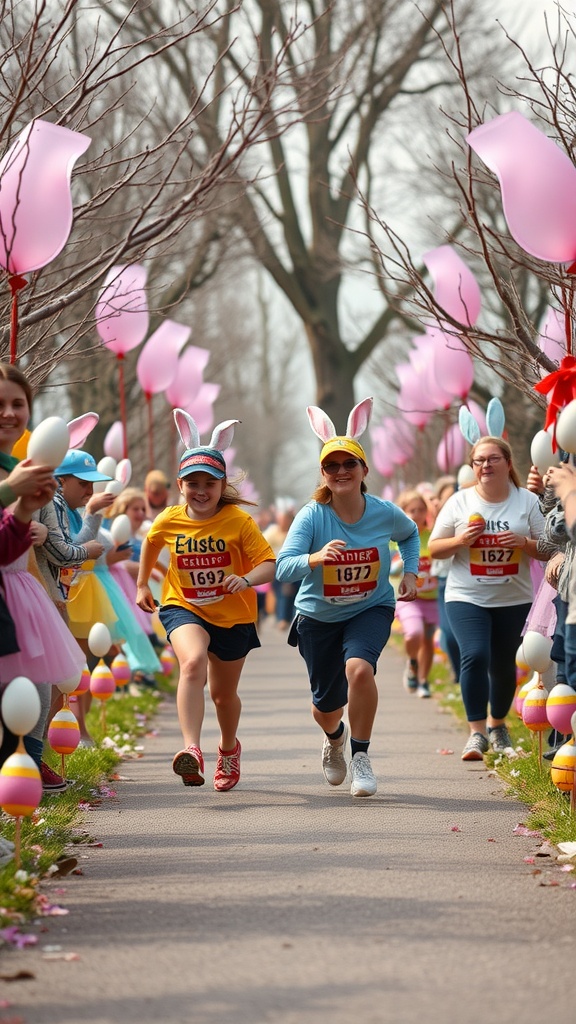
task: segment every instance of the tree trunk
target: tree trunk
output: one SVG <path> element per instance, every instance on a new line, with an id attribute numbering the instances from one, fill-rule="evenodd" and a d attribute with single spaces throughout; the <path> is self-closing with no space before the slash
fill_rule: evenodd
<path id="1" fill-rule="evenodd" d="M 355 404 L 353 354 L 348 351 L 340 340 L 329 335 L 324 324 L 312 324 L 307 323 L 305 327 L 313 359 L 317 389 L 317 403 L 332 420 L 339 434 L 343 434 L 346 428 L 348 414 Z"/>

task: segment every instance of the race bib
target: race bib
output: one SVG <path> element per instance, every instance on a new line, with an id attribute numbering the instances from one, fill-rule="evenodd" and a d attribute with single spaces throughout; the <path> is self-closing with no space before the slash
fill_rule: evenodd
<path id="1" fill-rule="evenodd" d="M 205 605 L 220 601 L 227 593 L 223 585 L 226 578 L 230 574 L 231 558 L 229 551 L 186 555 L 178 555 L 176 559 L 176 565 L 183 597 L 190 603 L 196 605 Z"/>
<path id="2" fill-rule="evenodd" d="M 70 590 L 73 584 L 76 580 L 80 571 L 79 566 L 73 567 L 60 567 L 58 574 L 58 584 L 61 592 L 65 600 L 68 599 Z"/>
<path id="3" fill-rule="evenodd" d="M 340 555 L 338 561 L 323 565 L 323 598 L 330 603 L 356 603 L 365 599 L 377 586 L 380 569 L 380 561 L 378 548 L 344 550 Z"/>
<path id="4" fill-rule="evenodd" d="M 437 578 L 431 572 L 431 561 L 430 557 L 423 556 L 419 558 L 418 575 L 416 581 L 416 585 L 419 598 L 425 595 L 436 591 L 438 586 Z"/>
<path id="5" fill-rule="evenodd" d="M 470 573 L 480 582 L 503 583 L 518 574 L 521 555 L 521 548 L 503 548 L 498 545 L 497 534 L 482 534 L 470 548 Z"/>

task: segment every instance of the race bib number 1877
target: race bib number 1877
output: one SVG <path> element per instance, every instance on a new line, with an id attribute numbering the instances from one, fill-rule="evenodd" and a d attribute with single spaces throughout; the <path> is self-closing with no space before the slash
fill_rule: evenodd
<path id="1" fill-rule="evenodd" d="M 323 565 L 323 598 L 331 603 L 352 603 L 364 600 L 377 586 L 380 569 L 379 551 L 376 547 L 366 549 L 350 549 L 342 552 L 337 562 Z"/>

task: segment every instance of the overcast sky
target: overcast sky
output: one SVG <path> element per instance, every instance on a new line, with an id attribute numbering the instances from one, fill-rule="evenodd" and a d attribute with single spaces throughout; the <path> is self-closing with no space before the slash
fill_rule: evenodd
<path id="1" fill-rule="evenodd" d="M 498 20 L 517 38 L 523 43 L 533 42 L 537 40 L 540 34 L 544 35 L 545 31 L 544 15 L 548 15 L 549 24 L 553 25 L 551 19 L 556 17 L 558 8 L 555 0 L 504 0 L 499 0 L 496 6 Z M 576 0 L 562 0 L 562 7 L 569 12 L 574 13 L 576 6 Z"/>

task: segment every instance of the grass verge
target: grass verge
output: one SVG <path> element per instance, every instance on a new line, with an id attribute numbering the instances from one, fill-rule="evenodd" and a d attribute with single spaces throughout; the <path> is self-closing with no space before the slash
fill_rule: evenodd
<path id="1" fill-rule="evenodd" d="M 123 759 L 140 757 L 139 739 L 147 733 L 162 696 L 160 690 L 133 688 L 129 691 L 120 689 L 105 705 L 105 723 L 100 703 L 95 700 L 87 718 L 89 730 L 97 744 L 94 748 L 80 748 L 66 758 L 65 768 L 66 778 L 75 781 L 65 791 L 44 797 L 32 817 L 22 819 L 21 832 L 20 865 L 14 859 L 0 869 L 0 929 L 7 931 L 0 939 L 8 940 L 11 926 L 19 925 L 32 918 L 55 912 L 42 893 L 40 884 L 43 877 L 58 875 L 74 870 L 74 854 L 82 844 L 88 844 L 93 841 L 83 826 L 83 811 L 111 796 L 118 765 Z M 0 832 L 5 839 L 15 841 L 16 821 L 3 813 L 0 822 Z M 45 761 L 61 773 L 61 758 L 46 745 Z M 159 688 L 170 689 L 169 681 L 160 679 Z"/>
<path id="2" fill-rule="evenodd" d="M 514 755 L 497 755 L 490 753 L 485 756 L 486 763 L 505 784 L 507 794 L 518 799 L 529 808 L 526 823 L 527 827 L 538 831 L 553 843 L 576 841 L 576 815 L 571 812 L 569 794 L 559 791 L 552 781 L 550 774 L 550 761 L 544 760 L 540 761 L 537 735 L 528 730 L 513 709 L 507 718 L 507 725 L 513 741 Z M 433 683 L 434 696 L 466 726 L 466 718 L 459 687 L 452 682 L 448 666 L 440 660 L 434 667 L 431 676 Z"/>

